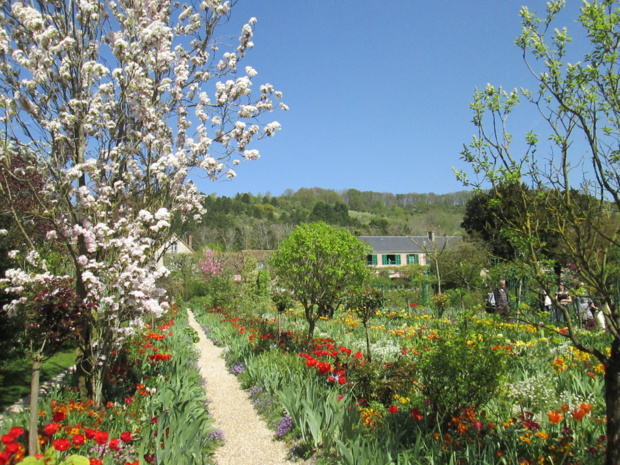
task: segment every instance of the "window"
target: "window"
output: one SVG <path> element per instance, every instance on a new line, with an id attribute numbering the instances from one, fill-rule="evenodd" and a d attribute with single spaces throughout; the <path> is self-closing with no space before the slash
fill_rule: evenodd
<path id="1" fill-rule="evenodd" d="M 382 257 L 382 264 L 385 265 L 400 265 L 401 263 L 401 256 L 398 254 L 384 254 Z"/>
<path id="2" fill-rule="evenodd" d="M 408 254 L 407 257 L 407 264 L 413 264 L 418 265 L 419 263 L 419 255 L 417 254 Z"/>
<path id="3" fill-rule="evenodd" d="M 176 241 L 172 242 L 171 243 L 168 250 L 169 253 L 177 253 L 178 251 L 178 245 Z"/>
<path id="4" fill-rule="evenodd" d="M 377 255 L 373 254 L 369 254 L 371 255 L 367 255 L 367 265 L 377 265 Z"/>

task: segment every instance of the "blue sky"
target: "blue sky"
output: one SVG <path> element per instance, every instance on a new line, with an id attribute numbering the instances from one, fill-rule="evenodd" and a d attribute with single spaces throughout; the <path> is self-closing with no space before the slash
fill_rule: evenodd
<path id="1" fill-rule="evenodd" d="M 239 0 L 226 27 L 234 37 L 251 16 L 257 18 L 253 49 L 244 62 L 259 71 L 254 83 L 269 82 L 284 93 L 283 101 L 290 107 L 289 113 L 276 112 L 273 117 L 283 125 L 277 136 L 255 146 L 261 150 L 260 160 L 243 163 L 236 168 L 238 175 L 233 181 L 199 181 L 198 186 L 204 193 L 230 197 L 238 193 L 282 195 L 286 189 L 313 187 L 338 190 L 352 188 L 379 192 L 404 193 L 447 193 L 465 189 L 454 177 L 452 167 L 465 168 L 459 154 L 475 132 L 468 106 L 475 88 L 491 83 L 508 89 L 533 85 L 514 40 L 520 31 L 519 11 L 522 4 L 543 15 L 546 2 L 541 0 L 450 0 L 432 1 L 410 0 Z M 537 122 L 535 109 L 521 116 L 522 129 L 536 128 Z M 577 1 L 569 0 L 573 9 L 564 21 L 569 31 L 577 29 L 574 21 Z M 514 129 L 515 138 L 522 132 Z"/>

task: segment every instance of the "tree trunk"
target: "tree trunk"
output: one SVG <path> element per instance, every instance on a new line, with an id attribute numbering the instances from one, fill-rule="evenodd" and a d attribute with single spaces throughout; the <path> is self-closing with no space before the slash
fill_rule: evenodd
<path id="1" fill-rule="evenodd" d="M 38 451 L 38 399 L 40 380 L 41 356 L 37 354 L 33 357 L 31 384 L 30 401 L 30 417 L 29 432 L 28 451 L 29 455 L 34 456 Z"/>
<path id="2" fill-rule="evenodd" d="M 606 366 L 605 383 L 605 394 L 607 421 L 606 429 L 607 433 L 607 449 L 605 465 L 620 465 L 620 340 L 615 339 L 612 343 L 611 355 Z"/>
<path id="3" fill-rule="evenodd" d="M 366 337 L 367 353 L 367 357 L 369 362 L 372 362 L 371 350 L 370 341 L 369 329 L 367 323 L 364 323 Z"/>

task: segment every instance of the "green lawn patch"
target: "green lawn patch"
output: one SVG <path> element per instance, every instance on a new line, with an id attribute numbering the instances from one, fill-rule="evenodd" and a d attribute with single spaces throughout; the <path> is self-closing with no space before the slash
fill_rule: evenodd
<path id="1" fill-rule="evenodd" d="M 0 410 L 6 409 L 22 398 L 26 397 L 30 392 L 30 388 L 32 364 L 30 359 L 15 360 L 0 369 Z M 44 362 L 42 364 L 40 379 L 42 383 L 51 379 L 71 367 L 75 362 L 75 349 L 71 348 L 60 352 Z"/>

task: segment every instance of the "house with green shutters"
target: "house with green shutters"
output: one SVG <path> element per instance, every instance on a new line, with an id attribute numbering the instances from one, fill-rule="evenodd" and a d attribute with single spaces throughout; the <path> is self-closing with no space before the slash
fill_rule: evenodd
<path id="1" fill-rule="evenodd" d="M 443 250 L 447 247 L 452 247 L 458 245 L 462 240 L 462 236 L 439 236 L 429 231 L 428 236 L 359 236 L 358 238 L 369 246 L 371 250 L 367 257 L 367 264 L 375 268 L 390 267 L 395 267 L 409 265 L 428 265 L 428 255 Z"/>

